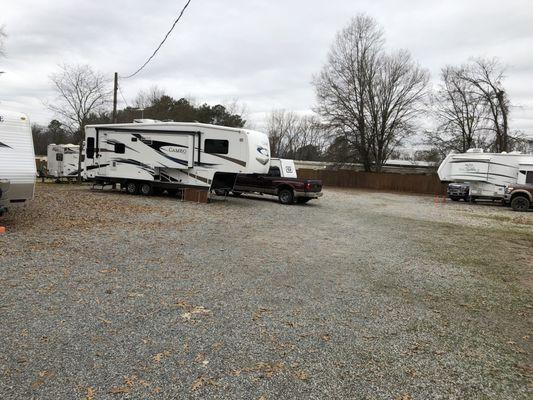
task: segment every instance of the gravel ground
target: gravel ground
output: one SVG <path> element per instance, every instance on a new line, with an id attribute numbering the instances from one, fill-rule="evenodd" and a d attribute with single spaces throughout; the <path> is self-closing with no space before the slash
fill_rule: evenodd
<path id="1" fill-rule="evenodd" d="M 1 219 L 8 233 L 0 238 L 0 399 L 141 399 L 160 398 L 327 399 L 531 399 L 533 365 L 531 356 L 533 236 L 533 213 L 518 214 L 502 207 L 443 202 L 430 197 L 329 189 L 323 198 L 303 206 L 284 206 L 263 198 L 231 198 L 206 205 L 180 202 L 169 198 L 146 198 L 107 192 L 90 192 L 86 186 L 38 184 L 35 202 Z"/>

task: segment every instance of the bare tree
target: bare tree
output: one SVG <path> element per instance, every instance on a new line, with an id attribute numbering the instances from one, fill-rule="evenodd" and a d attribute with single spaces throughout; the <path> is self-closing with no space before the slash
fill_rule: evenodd
<path id="1" fill-rule="evenodd" d="M 407 137 L 415 133 L 417 126 L 417 118 L 423 110 L 424 101 L 429 80 L 429 73 L 412 61 L 411 55 L 404 49 L 394 54 L 381 56 L 375 80 L 368 85 L 368 126 L 371 133 L 370 152 L 375 169 L 379 171 L 391 155 L 392 151 Z"/>
<path id="2" fill-rule="evenodd" d="M 464 152 L 470 148 L 477 147 L 488 149 L 496 152 L 509 151 L 518 146 L 520 142 L 520 135 L 517 131 L 511 134 L 509 127 L 509 118 L 510 102 L 503 86 L 505 67 L 496 59 L 487 59 L 479 58 L 457 67 L 445 67 L 442 72 L 442 85 L 436 96 L 436 105 L 435 110 L 438 122 L 437 130 L 428 134 L 428 143 L 433 145 L 442 153 L 453 151 Z"/>
<path id="3" fill-rule="evenodd" d="M 487 111 L 483 97 L 478 95 L 470 83 L 463 79 L 465 66 L 458 67 L 446 66 L 441 72 L 442 82 L 434 98 L 434 109 L 437 122 L 437 130 L 428 132 L 428 144 L 432 145 L 442 154 L 447 155 L 450 151 L 465 152 L 472 147 L 486 147 L 489 132 L 486 128 Z"/>
<path id="4" fill-rule="evenodd" d="M 267 132 L 269 136 L 271 153 L 275 157 L 284 157 L 293 144 L 294 133 L 299 121 L 298 115 L 293 112 L 282 109 L 272 111 L 267 120 Z"/>
<path id="5" fill-rule="evenodd" d="M 146 90 L 141 90 L 138 94 L 134 101 L 134 106 L 139 109 L 144 109 L 154 105 L 159 100 L 166 95 L 165 91 L 156 85 L 155 85 Z"/>
<path id="6" fill-rule="evenodd" d="M 313 82 L 315 87 L 318 103 L 317 111 L 350 149 L 354 159 L 362 162 L 366 171 L 374 169 L 379 171 L 390 155 L 395 146 L 405 137 L 413 132 L 416 118 L 422 109 L 421 104 L 425 94 L 429 79 L 428 73 L 416 64 L 406 50 L 391 54 L 386 53 L 384 49 L 384 34 L 374 19 L 363 14 L 353 18 L 348 26 L 339 32 L 330 51 L 327 62 L 319 75 L 315 77 Z"/>
<path id="7" fill-rule="evenodd" d="M 488 127 L 493 131 L 495 136 L 493 146 L 495 152 L 509 151 L 511 148 L 511 144 L 508 121 L 509 117 L 510 102 L 503 86 L 503 82 L 505 75 L 505 67 L 496 59 L 477 58 L 461 70 L 460 78 L 470 84 L 476 95 L 484 102 L 487 112 Z"/>
<path id="8" fill-rule="evenodd" d="M 324 151 L 327 141 L 327 136 L 324 125 L 320 121 L 316 115 L 309 115 L 301 116 L 294 112 L 281 109 L 272 111 L 267 121 L 267 131 L 269 135 L 272 156 L 279 157 L 292 158 L 302 160 L 318 160 Z"/>
<path id="9" fill-rule="evenodd" d="M 111 93 L 109 86 L 109 82 L 105 79 L 103 74 L 95 71 L 88 65 L 71 65 L 65 64 L 60 67 L 60 71 L 50 77 L 57 94 L 57 98 L 53 104 L 49 104 L 48 108 L 56 114 L 67 129 L 69 130 L 74 142 L 81 144 L 84 136 L 83 131 L 85 126 L 89 119 L 90 115 L 101 111 L 109 104 Z M 78 173 L 78 182 L 82 176 Z M 81 163 L 78 168 L 81 172 Z"/>

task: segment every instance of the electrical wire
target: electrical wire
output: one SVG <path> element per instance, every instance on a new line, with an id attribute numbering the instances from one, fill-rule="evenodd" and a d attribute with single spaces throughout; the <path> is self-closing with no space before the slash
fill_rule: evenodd
<path id="1" fill-rule="evenodd" d="M 167 39 L 172 32 L 175 27 L 182 17 L 185 11 L 188 7 L 192 0 L 188 0 L 177 18 L 174 22 L 170 29 L 166 34 L 161 42 L 152 54 L 146 61 L 143 65 L 142 65 L 133 73 L 127 76 L 123 77 L 120 78 L 124 79 L 127 79 L 132 77 L 138 74 L 155 56 Z"/>

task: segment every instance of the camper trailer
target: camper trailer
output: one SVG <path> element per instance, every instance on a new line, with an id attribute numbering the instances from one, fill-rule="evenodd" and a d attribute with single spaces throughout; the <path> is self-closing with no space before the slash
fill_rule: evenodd
<path id="1" fill-rule="evenodd" d="M 84 175 L 87 180 L 103 184 L 120 184 L 128 193 L 149 195 L 158 190 L 174 191 L 180 188 L 190 187 L 209 190 L 225 188 L 229 190 L 233 188 L 237 174 L 268 173 L 270 161 L 269 141 L 266 134 L 250 130 L 195 123 L 141 121 L 140 123 L 87 126 L 85 131 L 84 166 Z"/>
<path id="2" fill-rule="evenodd" d="M 4 213 L 11 206 L 25 203 L 33 198 L 36 173 L 35 157 L 30 123 L 27 116 L 18 112 L 0 110 L 0 214 Z"/>
<path id="3" fill-rule="evenodd" d="M 471 149 L 467 153 L 457 154 L 449 154 L 439 167 L 438 174 L 441 181 L 452 183 L 463 183 L 468 186 L 468 195 L 471 200 L 482 199 L 503 200 L 505 193 L 505 187 L 511 185 L 519 183 L 525 183 L 528 175 L 533 174 L 533 155 L 527 155 L 519 153 L 486 153 L 478 149 Z"/>
<path id="4" fill-rule="evenodd" d="M 54 144 L 49 144 L 47 150 L 48 176 L 57 180 L 64 179 L 72 179 L 77 177 L 79 168 L 79 146 L 71 144 L 62 144 L 58 145 Z"/>

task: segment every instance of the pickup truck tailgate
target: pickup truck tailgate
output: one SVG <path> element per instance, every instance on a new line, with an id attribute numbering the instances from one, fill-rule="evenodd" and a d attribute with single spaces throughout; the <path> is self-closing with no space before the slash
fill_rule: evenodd
<path id="1" fill-rule="evenodd" d="M 306 191 L 311 192 L 321 192 L 322 188 L 322 181 L 318 180 L 305 180 L 305 184 L 304 186 Z"/>

